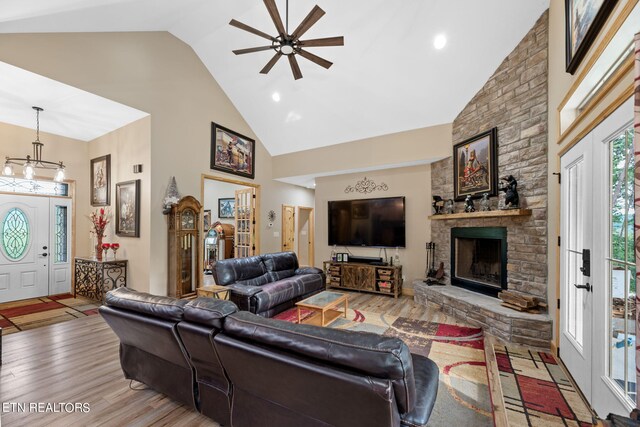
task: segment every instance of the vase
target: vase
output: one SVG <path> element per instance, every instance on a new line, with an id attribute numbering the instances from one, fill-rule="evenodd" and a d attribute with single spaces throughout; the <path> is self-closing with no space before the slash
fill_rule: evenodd
<path id="1" fill-rule="evenodd" d="M 103 257 L 103 253 L 102 242 L 103 236 L 97 236 L 97 243 L 95 247 L 96 259 L 98 261 L 102 261 Z"/>

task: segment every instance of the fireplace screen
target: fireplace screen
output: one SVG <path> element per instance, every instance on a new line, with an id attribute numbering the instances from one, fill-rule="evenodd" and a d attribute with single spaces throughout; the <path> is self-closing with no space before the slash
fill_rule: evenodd
<path id="1" fill-rule="evenodd" d="M 456 260 L 455 264 L 456 268 L 455 275 L 459 278 L 476 281 L 491 286 L 501 287 L 501 240 L 485 239 L 457 238 L 455 242 L 456 247 L 455 251 L 456 255 Z"/>
<path id="2" fill-rule="evenodd" d="M 451 251 L 452 273 L 451 281 L 452 285 L 463 287 L 473 291 L 479 292 L 494 296 L 500 291 L 507 288 L 506 271 L 507 256 L 506 239 L 506 228 L 500 227 L 471 227 L 467 228 L 451 228 Z"/>

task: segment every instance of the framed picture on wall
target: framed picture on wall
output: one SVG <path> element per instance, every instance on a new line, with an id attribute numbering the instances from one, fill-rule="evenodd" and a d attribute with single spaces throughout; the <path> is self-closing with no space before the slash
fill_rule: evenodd
<path id="1" fill-rule="evenodd" d="M 491 196 L 497 196 L 498 192 L 497 137 L 497 127 L 454 145 L 453 153 L 454 185 L 454 198 L 458 201 L 464 200 L 469 194 L 474 198 L 479 198 L 483 193 L 487 193 Z"/>
<path id="2" fill-rule="evenodd" d="M 211 169 L 229 173 L 253 179 L 255 176 L 255 142 L 254 140 L 215 123 L 212 123 L 211 150 L 211 154 L 210 165 Z"/>
<path id="3" fill-rule="evenodd" d="M 581 62 L 603 26 L 615 5 L 618 0 L 565 0 L 566 71 L 571 74 L 574 74 Z"/>
<path id="4" fill-rule="evenodd" d="M 130 237 L 140 237 L 140 179 L 118 183 L 116 185 L 116 219 L 115 228 L 117 236 Z"/>
<path id="5" fill-rule="evenodd" d="M 91 160 L 91 188 L 90 197 L 92 206 L 106 206 L 110 204 L 110 155 L 106 155 Z"/>
<path id="6" fill-rule="evenodd" d="M 218 218 L 226 218 L 233 219 L 235 216 L 235 198 L 218 198 Z"/>

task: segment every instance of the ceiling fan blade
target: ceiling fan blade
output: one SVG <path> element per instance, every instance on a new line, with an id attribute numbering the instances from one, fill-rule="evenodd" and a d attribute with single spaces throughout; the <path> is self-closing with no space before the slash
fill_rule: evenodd
<path id="1" fill-rule="evenodd" d="M 300 49 L 296 52 L 299 54 L 303 57 L 327 69 L 331 67 L 333 63 L 315 55 L 307 51 Z"/>
<path id="2" fill-rule="evenodd" d="M 274 23 L 279 34 L 283 36 L 286 35 L 286 32 L 282 21 L 276 5 L 275 0 L 263 0 L 271 17 Z"/>
<path id="3" fill-rule="evenodd" d="M 334 37 L 315 39 L 307 40 L 303 41 L 299 41 L 299 46 L 310 47 L 314 47 L 337 46 L 344 46 L 344 39 L 343 35 L 338 37 Z"/>
<path id="4" fill-rule="evenodd" d="M 288 55 L 288 57 L 292 72 L 295 80 L 301 79 L 303 77 L 297 61 L 295 57 L 295 55 Z"/>
<path id="5" fill-rule="evenodd" d="M 300 37 L 325 14 L 325 11 L 316 5 L 304 19 L 294 31 L 291 35 L 294 40 Z"/>
<path id="6" fill-rule="evenodd" d="M 263 51 L 271 49 L 273 49 L 273 46 L 262 46 L 264 47 L 246 48 L 248 49 L 233 50 L 233 54 L 239 55 L 256 52 Z"/>
<path id="7" fill-rule="evenodd" d="M 273 67 L 283 54 L 281 52 L 277 52 L 272 58 L 265 66 L 260 72 L 262 74 L 267 74 Z"/>
<path id="8" fill-rule="evenodd" d="M 233 26 L 251 33 L 272 41 L 276 41 L 277 40 L 273 37 L 261 31 L 249 26 L 234 19 L 232 19 L 229 24 Z"/>

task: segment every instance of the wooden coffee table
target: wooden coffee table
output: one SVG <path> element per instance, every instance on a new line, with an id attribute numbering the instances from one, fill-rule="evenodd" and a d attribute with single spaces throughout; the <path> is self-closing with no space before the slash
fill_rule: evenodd
<path id="1" fill-rule="evenodd" d="M 296 303 L 297 309 L 298 323 L 310 324 L 318 326 L 327 326 L 341 316 L 347 317 L 348 301 L 347 294 L 329 291 L 324 291 Z M 312 316 L 302 322 L 300 310 L 302 308 L 308 309 L 315 312 Z M 341 304 L 343 304 L 344 311 L 335 309 Z"/>

